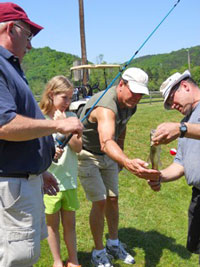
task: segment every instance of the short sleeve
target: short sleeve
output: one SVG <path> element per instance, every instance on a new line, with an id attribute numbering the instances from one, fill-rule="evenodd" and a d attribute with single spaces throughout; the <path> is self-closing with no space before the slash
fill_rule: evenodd
<path id="1" fill-rule="evenodd" d="M 16 115 L 16 105 L 14 101 L 13 97 L 10 93 L 5 79 L 1 73 L 0 74 L 0 125 L 3 125 L 7 123 L 13 119 Z"/>

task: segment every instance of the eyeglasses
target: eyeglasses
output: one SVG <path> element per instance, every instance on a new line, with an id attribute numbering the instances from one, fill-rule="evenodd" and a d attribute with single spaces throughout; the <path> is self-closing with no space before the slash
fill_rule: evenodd
<path id="1" fill-rule="evenodd" d="M 167 100 L 167 104 L 171 107 L 173 103 L 174 96 L 176 92 L 177 90 L 178 92 L 179 87 L 174 89 L 173 87 L 172 91 L 171 91 L 169 96 Z"/>
<path id="2" fill-rule="evenodd" d="M 20 25 L 15 23 L 14 26 L 18 27 L 19 28 L 25 32 L 27 36 L 27 40 L 30 42 L 32 40 L 33 36 L 32 32 L 31 32 L 28 30 L 24 28 Z"/>

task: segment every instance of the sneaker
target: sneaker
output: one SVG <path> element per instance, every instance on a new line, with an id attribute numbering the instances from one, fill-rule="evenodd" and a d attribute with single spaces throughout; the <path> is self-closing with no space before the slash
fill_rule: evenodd
<path id="1" fill-rule="evenodd" d="M 91 263 L 92 263 L 94 267 L 113 267 L 112 263 L 111 262 L 112 258 L 113 258 L 112 256 L 107 254 L 106 251 L 102 251 L 99 255 L 94 256 L 92 255 Z"/>
<path id="2" fill-rule="evenodd" d="M 116 259 L 121 259 L 124 263 L 129 264 L 134 264 L 135 262 L 134 258 L 125 250 L 126 245 L 121 243 L 120 241 L 118 246 L 110 246 L 106 245 L 106 249 L 107 253 L 111 255 Z"/>

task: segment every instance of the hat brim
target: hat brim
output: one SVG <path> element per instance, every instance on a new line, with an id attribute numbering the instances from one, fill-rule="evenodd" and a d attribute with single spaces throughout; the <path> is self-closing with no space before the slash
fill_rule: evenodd
<path id="1" fill-rule="evenodd" d="M 167 89 L 165 90 L 164 99 L 164 105 L 165 109 L 169 109 L 167 110 L 171 109 L 171 107 L 167 102 L 169 95 L 173 87 L 184 79 L 188 77 L 191 77 L 191 75 L 189 71 L 187 69 L 179 78 L 169 85 Z"/>
<path id="2" fill-rule="evenodd" d="M 149 95 L 149 91 L 147 87 L 138 83 L 134 81 L 128 81 L 129 89 L 134 93 Z"/>
<path id="3" fill-rule="evenodd" d="M 30 29 L 32 33 L 34 36 L 39 33 L 39 31 L 43 29 L 43 27 L 27 19 L 23 19 L 21 20 L 30 25 Z"/>

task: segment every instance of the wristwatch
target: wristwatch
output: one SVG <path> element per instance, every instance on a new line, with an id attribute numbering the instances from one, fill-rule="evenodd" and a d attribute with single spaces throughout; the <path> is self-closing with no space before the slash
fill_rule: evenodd
<path id="1" fill-rule="evenodd" d="M 187 131 L 187 127 L 185 123 L 183 122 L 181 122 L 180 125 L 179 130 L 180 128 L 180 138 L 183 138 L 185 135 Z"/>

